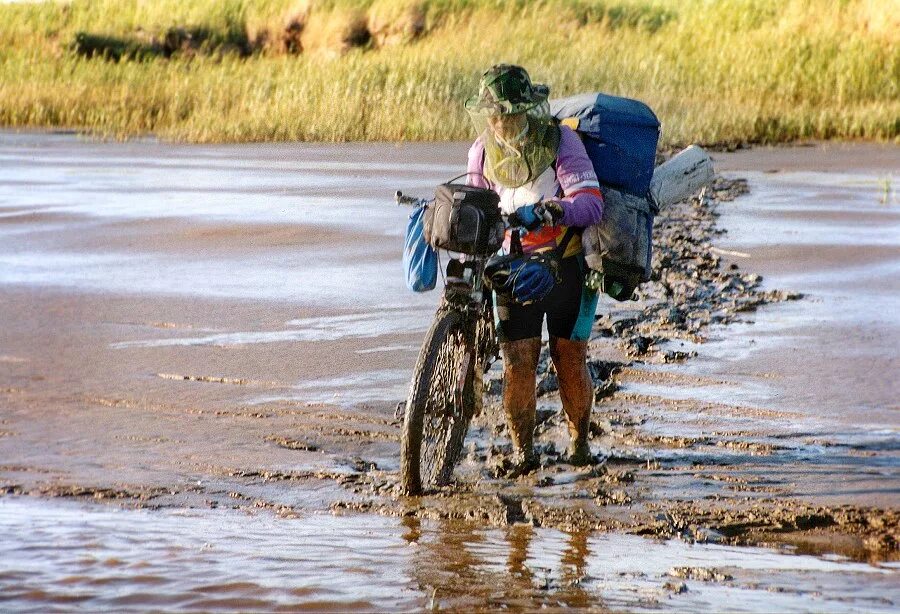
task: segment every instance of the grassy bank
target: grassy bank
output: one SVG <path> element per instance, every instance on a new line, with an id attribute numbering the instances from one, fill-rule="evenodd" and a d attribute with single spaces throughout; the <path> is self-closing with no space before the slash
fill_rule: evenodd
<path id="1" fill-rule="evenodd" d="M 661 116 L 665 144 L 767 142 L 831 138 L 900 139 L 900 0 L 642 0 L 514 0 L 324 0 L 312 4 L 280 0 L 197 0 L 188 4 L 171 0 L 75 0 L 70 3 L 0 4 L 0 124 L 7 126 L 83 128 L 106 136 L 123 137 L 151 132 L 170 139 L 202 142 L 280 140 L 437 140 L 470 138 L 472 133 L 461 107 L 485 67 L 500 61 L 523 64 L 557 96 L 596 90 L 643 99 Z"/>

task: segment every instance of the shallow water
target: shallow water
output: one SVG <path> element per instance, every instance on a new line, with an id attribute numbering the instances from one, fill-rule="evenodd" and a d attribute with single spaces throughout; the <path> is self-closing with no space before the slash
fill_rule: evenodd
<path id="1" fill-rule="evenodd" d="M 292 402 L 363 408 L 376 401 L 386 407 L 405 397 L 410 367 L 438 294 L 412 295 L 403 286 L 399 245 L 407 213 L 390 202 L 394 188 L 418 194 L 460 170 L 465 146 L 310 145 L 180 146 L 151 142 L 93 143 L 65 135 L 0 135 L 0 289 L 28 289 L 29 325 L 39 330 L 59 319 L 70 324 L 57 352 L 79 354 L 59 363 L 50 350 L 32 355 L 29 340 L 0 354 L 11 388 L 47 393 L 27 407 L 80 414 L 85 399 L 100 399 L 107 416 L 134 406 L 117 436 L 146 445 L 162 435 L 152 412 L 228 408 Z M 293 519 L 231 511 L 119 511 L 47 501 L 0 498 L 0 604 L 10 609 L 254 609 L 295 608 L 420 609 L 428 607 L 579 605 L 628 610 L 889 611 L 898 607 L 897 569 L 755 549 L 654 542 L 633 536 L 570 534 L 521 526 L 508 529 L 364 516 L 308 515 Z M 646 372 L 679 374 L 669 383 L 624 379 L 624 391 L 710 404 L 714 412 L 634 408 L 647 433 L 689 435 L 724 429 L 743 432 L 746 440 L 779 446 L 767 456 L 710 445 L 646 453 L 660 461 L 734 464 L 802 494 L 864 504 L 900 506 L 900 447 L 896 348 L 900 340 L 900 208 L 881 204 L 875 174 L 749 173 L 751 194 L 719 208 L 729 233 L 718 242 L 746 272 L 762 272 L 766 287 L 805 292 L 805 300 L 769 306 L 747 316 L 748 322 L 711 330 L 710 343 L 684 346 L 700 354 L 682 365 L 640 365 Z M 175 458 L 176 479 L 146 460 L 149 482 L 190 479 L 199 462 L 263 468 L 299 469 L 303 462 L 258 442 L 275 431 L 305 437 L 295 423 L 248 425 L 236 445 L 225 439 Z M 674 566 L 725 567 L 735 580 L 720 582 L 687 581 L 688 592 L 674 596 L 663 586 Z M 127 305 L 87 331 L 78 330 L 84 304 L 67 298 L 87 294 Z M 138 451 L 117 441 L 112 462 L 87 456 L 87 483 L 112 464 L 127 473 Z M 48 462 L 37 446 L 22 455 L 36 466 L 76 462 L 60 451 Z M 60 439 L 95 446 L 90 434 L 74 428 Z M 192 419 L 175 423 L 196 431 L 205 428 Z M 307 492 L 278 498 L 304 502 Z M 253 304 L 232 317 L 239 300 Z"/>
<path id="2" fill-rule="evenodd" d="M 747 174 L 752 192 L 735 207 L 722 207 L 721 225 L 729 230 L 721 243 L 723 248 L 750 253 L 746 268 L 764 275 L 764 287 L 803 292 L 805 300 L 757 312 L 753 325 L 728 330 L 726 341 L 711 345 L 710 360 L 726 359 L 733 371 L 775 367 L 790 384 L 772 395 L 780 407 L 850 424 L 900 432 L 898 385 L 893 375 L 900 371 L 900 269 L 900 206 L 883 202 L 877 175 L 826 173 Z M 745 348 L 734 354 L 731 347 Z"/>
<path id="3" fill-rule="evenodd" d="M 92 506 L 14 498 L 0 501 L 0 607 L 7 611 L 88 610 L 307 610 L 418 610 L 431 607 L 448 608 L 573 606 L 636 611 L 728 610 L 733 611 L 891 611 L 900 600 L 899 567 L 891 565 L 874 566 L 754 549 L 655 541 L 633 536 L 567 533 L 521 525 L 503 529 L 480 529 L 462 522 L 435 522 L 356 515 L 334 516 L 327 514 L 288 518 L 228 511 L 124 511 Z M 714 568 L 729 578 L 718 581 L 685 580 L 686 593 L 674 594 L 663 584 L 682 581 L 668 574 L 675 567 Z"/>
<path id="4" fill-rule="evenodd" d="M 140 340 L 118 343 L 111 346 L 118 349 L 129 348 L 179 346 L 209 346 L 223 347 L 265 343 L 331 341 L 339 339 L 379 337 L 386 334 L 425 331 L 428 323 L 418 312 L 410 313 L 397 311 L 390 319 L 385 319 L 383 313 L 357 313 L 338 316 L 307 318 L 291 320 L 285 323 L 288 328 L 284 330 L 268 331 L 215 332 L 207 335 L 158 339 Z M 406 346 L 388 346 L 379 349 L 386 351 L 406 348 Z M 371 348 L 368 352 L 376 351 L 380 348 Z"/>
<path id="5" fill-rule="evenodd" d="M 805 299 L 759 310 L 747 318 L 748 323 L 731 325 L 714 333 L 712 342 L 697 348 L 701 355 L 682 366 L 685 373 L 714 377 L 750 375 L 732 394 L 714 394 L 762 407 L 811 414 L 815 419 L 876 429 L 900 429 L 897 380 L 891 375 L 900 371 L 900 283 L 900 206 L 881 203 L 878 175 L 822 173 L 777 173 L 742 172 L 738 175 L 748 177 L 751 193 L 735 202 L 719 206 L 720 225 L 728 230 L 717 244 L 726 251 L 746 255 L 724 259 L 738 263 L 745 270 L 764 275 L 763 287 L 803 293 Z M 752 377 L 768 373 L 776 377 Z"/>
<path id="6" fill-rule="evenodd" d="M 412 295 L 404 287 L 399 261 L 407 211 L 391 202 L 396 189 L 427 195 L 429 187 L 456 174 L 457 165 L 408 161 L 398 164 L 368 148 L 367 156 L 353 155 L 353 145 L 345 148 L 286 145 L 207 147 L 161 144 L 151 141 L 122 144 L 85 142 L 72 135 L 0 133 L 0 236 L 7 247 L 0 249 L 0 283 L 51 286 L 105 291 L 279 300 L 302 304 L 343 305 L 367 308 L 432 306 L 435 298 Z M 155 224 L 177 224 L 180 219 L 205 222 L 218 231 L 245 227 L 225 252 L 168 232 L 158 242 L 126 244 L 123 248 L 89 242 L 93 235 L 127 234 L 133 228 L 153 230 Z M 254 226 L 275 224 L 296 231 L 282 245 L 247 258 L 247 251 L 255 248 Z M 317 236 L 323 228 L 348 232 L 347 239 L 323 243 Z"/>
<path id="7" fill-rule="evenodd" d="M 794 486 L 797 493 L 844 503 L 863 496 L 868 504 L 900 506 L 900 386 L 895 374 L 900 373 L 900 235 L 900 206 L 884 201 L 879 174 L 872 172 L 793 172 L 771 173 L 743 171 L 730 174 L 749 179 L 750 194 L 719 206 L 720 226 L 728 230 L 716 243 L 725 262 L 736 262 L 743 271 L 763 274 L 763 287 L 804 293 L 803 299 L 765 307 L 747 315 L 742 322 L 711 328 L 708 344 L 675 344 L 674 349 L 695 350 L 698 355 L 673 369 L 668 366 L 651 367 L 657 372 L 677 373 L 682 383 L 626 382 L 625 390 L 657 397 L 699 402 L 702 412 L 660 410 L 645 414 L 648 429 L 662 435 L 698 436 L 724 430 L 744 433 L 743 440 L 776 447 L 773 451 L 750 458 L 745 450 L 727 451 L 717 447 L 669 453 L 702 462 L 740 464 L 761 476 Z M 732 409 L 718 412 L 712 424 L 702 404 L 725 404 Z M 828 475 L 841 475 L 837 482 Z"/>

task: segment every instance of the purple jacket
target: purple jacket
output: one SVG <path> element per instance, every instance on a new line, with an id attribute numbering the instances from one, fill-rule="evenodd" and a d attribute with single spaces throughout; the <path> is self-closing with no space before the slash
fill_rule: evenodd
<path id="1" fill-rule="evenodd" d="M 572 129 L 566 126 L 560 126 L 561 134 L 560 143 L 555 166 L 557 183 L 562 193 L 562 197 L 553 199 L 562 204 L 564 213 L 561 222 L 563 226 L 586 227 L 600 222 L 603 211 L 603 200 L 599 190 L 599 184 L 591 162 L 580 138 Z M 494 185 L 483 176 L 484 146 L 480 138 L 471 147 L 468 154 L 468 175 L 468 183 L 475 186 L 493 189 L 503 196 L 504 186 Z M 557 227 L 561 236 L 565 228 Z"/>

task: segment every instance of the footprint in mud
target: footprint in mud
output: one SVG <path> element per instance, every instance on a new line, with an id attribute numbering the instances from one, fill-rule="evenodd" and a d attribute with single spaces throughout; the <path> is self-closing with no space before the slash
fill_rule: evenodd
<path id="1" fill-rule="evenodd" d="M 302 451 L 318 451 L 319 447 L 315 444 L 304 441 L 292 439 L 285 437 L 274 435 L 269 435 L 264 438 L 265 441 L 275 443 L 277 446 L 288 449 Z"/>

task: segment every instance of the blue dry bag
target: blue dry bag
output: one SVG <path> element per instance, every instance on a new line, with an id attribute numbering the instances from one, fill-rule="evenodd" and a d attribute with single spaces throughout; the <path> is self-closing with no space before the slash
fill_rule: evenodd
<path id="1" fill-rule="evenodd" d="M 577 131 L 581 135 L 587 153 L 592 162 L 599 181 L 602 185 L 643 198 L 647 194 L 655 165 L 655 155 L 660 132 L 660 124 L 656 116 L 648 106 L 640 101 L 594 92 L 550 101 L 551 112 L 562 123 Z"/>
<path id="2" fill-rule="evenodd" d="M 423 221 L 426 207 L 422 206 L 415 209 L 408 219 L 403 256 L 403 263 L 406 274 L 406 282 L 409 289 L 416 292 L 425 292 L 435 288 L 438 270 L 437 251 L 425 241 Z"/>

